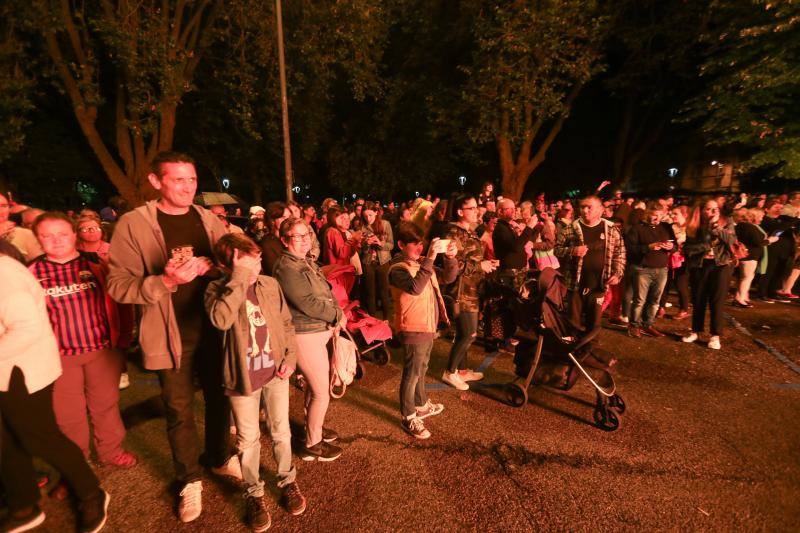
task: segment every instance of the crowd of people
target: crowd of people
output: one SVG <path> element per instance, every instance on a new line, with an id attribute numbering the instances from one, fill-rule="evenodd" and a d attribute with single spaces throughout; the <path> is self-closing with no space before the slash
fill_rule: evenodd
<path id="1" fill-rule="evenodd" d="M 327 198 L 320 206 L 278 202 L 252 207 L 240 223 L 226 206 L 196 206 L 197 178 L 193 160 L 185 154 L 167 152 L 157 155 L 148 178 L 160 198 L 128 211 L 120 202 L 99 212 L 64 213 L 14 205 L 0 194 L 0 411 L 2 415 L 2 479 L 9 510 L 3 530 L 24 531 L 43 523 L 33 456 L 57 467 L 79 504 L 80 531 L 95 532 L 104 527 L 110 498 L 90 466 L 93 448 L 97 463 L 121 469 L 135 467 L 139 458 L 124 447 L 125 428 L 119 410 L 120 390 L 128 387 L 125 354 L 139 351 L 143 368 L 157 374 L 166 411 L 167 434 L 178 484 L 178 516 L 183 523 L 195 520 L 202 512 L 203 468 L 243 482 L 247 524 L 254 531 L 265 531 L 272 522 L 260 473 L 260 417 L 265 414 L 284 508 L 294 516 L 303 513 L 307 504 L 298 484 L 289 423 L 289 377 L 297 371 L 304 375 L 305 436 L 299 458 L 308 461 L 335 461 L 342 453 L 335 430 L 324 425 L 330 401 L 329 343 L 348 321 L 325 275 L 326 267 L 350 266 L 357 275 L 350 294 L 371 314 L 390 321 L 404 360 L 398 392 L 401 429 L 417 439 L 432 437 L 425 420 L 445 410 L 426 395 L 425 381 L 434 341 L 442 327 L 451 326 L 454 336 L 441 381 L 460 391 L 485 377 L 469 363 L 470 350 L 480 330 L 488 350 L 515 347 L 514 332 L 488 304 L 486 285 L 494 284 L 518 290 L 532 273 L 548 268 L 559 269 L 568 292 L 568 316 L 575 327 L 589 330 L 605 319 L 635 338 L 665 336 L 655 325 L 673 307 L 672 320 L 691 320 L 681 341 L 694 343 L 702 336 L 709 349 L 721 349 L 724 305 L 752 308 L 751 298 L 765 304 L 799 299 L 793 291 L 799 276 L 800 193 L 778 196 L 723 195 L 691 202 L 668 196 L 650 199 L 624 198 L 619 190 L 604 200 L 598 191 L 581 199 L 548 201 L 543 193 L 521 203 L 496 195 L 490 182 L 477 195 L 461 194 L 443 199 L 428 196 L 397 204 L 357 199 L 347 206 Z M 196 383 L 203 391 L 205 428 L 202 446 L 195 424 Z M 671 306 L 667 296 L 674 286 L 678 305 Z M 705 337 L 706 314 L 710 314 L 709 336 Z"/>

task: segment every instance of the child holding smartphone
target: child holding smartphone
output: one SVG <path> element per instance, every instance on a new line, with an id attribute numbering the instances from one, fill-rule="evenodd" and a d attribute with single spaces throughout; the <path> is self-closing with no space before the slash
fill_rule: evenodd
<path id="1" fill-rule="evenodd" d="M 445 243 L 433 238 L 426 256 L 422 256 L 424 247 L 422 231 L 413 223 L 400 223 L 396 233 L 396 240 L 400 251 L 391 262 L 388 272 L 389 282 L 394 303 L 394 329 L 404 349 L 405 361 L 400 386 L 401 425 L 406 432 L 418 439 L 427 439 L 432 435 L 425 427 L 423 419 L 441 413 L 444 407 L 429 400 L 425 388 L 425 378 L 432 348 L 440 320 L 448 321 L 437 277 L 433 264 L 434 260 L 439 253 L 445 253 L 442 283 L 451 283 L 457 275 L 458 267 L 455 258 L 457 251 L 454 241 Z"/>
<path id="2" fill-rule="evenodd" d="M 259 412 L 262 393 L 266 404 L 267 420 L 273 444 L 273 456 L 277 464 L 278 487 L 283 489 L 284 504 L 292 515 L 304 513 L 306 502 L 296 483 L 296 470 L 292 463 L 291 434 L 289 419 L 289 378 L 295 368 L 297 347 L 291 315 L 280 286 L 274 278 L 261 275 L 261 255 L 259 246 L 244 234 L 226 234 L 214 245 L 214 253 L 224 277 L 209 284 L 205 294 L 205 307 L 214 326 L 223 331 L 224 364 L 223 369 L 223 384 L 229 397 L 237 432 L 237 445 L 245 487 L 247 521 L 252 531 L 264 531 L 270 527 L 271 519 L 264 500 L 264 482 L 259 478 L 260 450 Z"/>

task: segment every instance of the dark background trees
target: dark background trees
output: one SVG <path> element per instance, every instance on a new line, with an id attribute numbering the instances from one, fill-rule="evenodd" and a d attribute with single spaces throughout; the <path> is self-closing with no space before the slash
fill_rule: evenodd
<path id="1" fill-rule="evenodd" d="M 798 177 L 797 112 L 800 2 L 635 0 L 606 3 L 572 0 L 489 2 L 477 0 L 342 0 L 335 2 L 297 0 L 283 5 L 294 172 L 300 200 L 336 195 L 408 196 L 417 191 L 447 192 L 459 188 L 458 176 L 468 176 L 466 188 L 476 190 L 485 179 L 498 182 L 509 196 L 518 197 L 534 190 L 590 189 L 604 178 L 619 186 L 637 187 L 663 176 L 670 161 L 685 161 L 701 146 L 722 145 L 740 152 L 744 171 L 759 170 L 762 176 Z M 41 185 L 66 203 L 75 202 L 78 181 L 95 189 L 99 201 L 116 192 L 137 203 L 152 194 L 144 178 L 151 158 L 158 150 L 175 147 L 197 157 L 203 189 L 220 189 L 223 176 L 231 182 L 231 190 L 259 203 L 282 196 L 283 164 L 273 2 L 252 0 L 169 0 L 162 2 L 115 0 L 84 3 L 67 0 L 9 0 L 0 6 L 0 184 L 47 206 Z"/>

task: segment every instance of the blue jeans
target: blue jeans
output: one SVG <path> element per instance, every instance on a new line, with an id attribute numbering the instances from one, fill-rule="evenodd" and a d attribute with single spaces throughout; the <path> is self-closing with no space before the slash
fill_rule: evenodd
<path id="1" fill-rule="evenodd" d="M 404 344 L 405 359 L 400 386 L 400 393 L 401 415 L 406 419 L 416 416 L 416 407 L 422 407 L 427 403 L 428 397 L 425 388 L 425 378 L 433 344 L 433 340 L 417 344 Z"/>
<path id="2" fill-rule="evenodd" d="M 260 497 L 264 495 L 264 484 L 259 475 L 261 445 L 259 423 L 260 400 L 263 393 L 267 417 L 267 421 L 273 445 L 273 456 L 277 464 L 278 486 L 282 488 L 296 479 L 296 470 L 292 463 L 291 434 L 289 419 L 289 380 L 274 377 L 268 383 L 248 396 L 231 396 L 230 401 L 237 433 L 237 447 L 243 474 L 246 496 Z"/>
<path id="3" fill-rule="evenodd" d="M 662 293 L 666 284 L 668 276 L 668 267 L 654 268 L 631 265 L 633 276 L 632 282 L 634 293 L 631 309 L 630 322 L 631 326 L 644 327 L 651 327 L 657 314 Z"/>

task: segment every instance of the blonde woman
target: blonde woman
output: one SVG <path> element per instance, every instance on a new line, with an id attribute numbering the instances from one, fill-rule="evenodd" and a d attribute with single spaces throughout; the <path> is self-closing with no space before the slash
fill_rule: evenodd
<path id="1" fill-rule="evenodd" d="M 757 208 L 751 209 L 741 209 L 737 212 L 740 218 L 735 227 L 736 235 L 739 241 L 748 248 L 748 256 L 740 261 L 740 278 L 736 294 L 733 303 L 736 307 L 747 308 L 752 307 L 749 295 L 751 285 L 756 273 L 764 274 L 766 270 L 767 258 L 767 245 L 777 241 L 778 237 L 768 237 L 765 231 L 760 226 L 764 216 L 764 210 Z"/>

